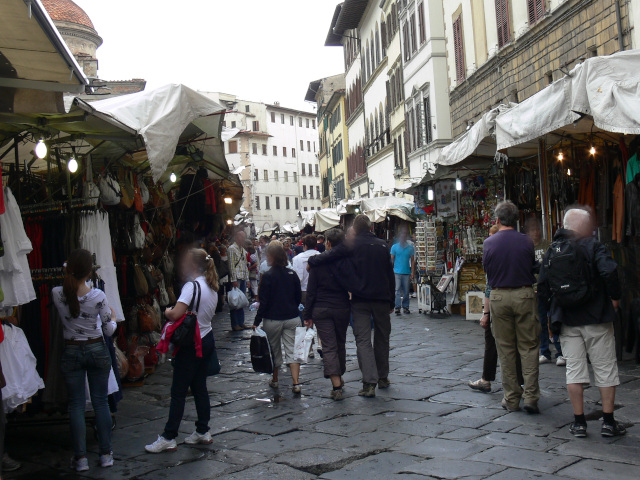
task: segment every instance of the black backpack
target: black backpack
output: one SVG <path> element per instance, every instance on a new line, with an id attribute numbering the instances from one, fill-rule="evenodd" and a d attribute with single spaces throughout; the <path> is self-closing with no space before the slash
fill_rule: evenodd
<path id="1" fill-rule="evenodd" d="M 574 307 L 586 301 L 592 292 L 592 270 L 587 253 L 576 241 L 566 238 L 561 238 L 554 241 L 550 246 L 544 259 L 544 265 L 547 271 L 547 279 L 553 299 L 562 307 Z"/>

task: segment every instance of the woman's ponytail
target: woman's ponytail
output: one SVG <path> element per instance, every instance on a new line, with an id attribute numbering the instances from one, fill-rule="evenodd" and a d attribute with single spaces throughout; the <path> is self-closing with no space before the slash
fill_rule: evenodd
<path id="1" fill-rule="evenodd" d="M 218 274 L 212 257 L 203 249 L 192 249 L 191 252 L 193 260 L 200 272 L 204 275 L 207 285 L 213 290 L 217 292 L 219 289 Z"/>
<path id="2" fill-rule="evenodd" d="M 77 294 L 81 282 L 90 275 L 93 265 L 93 257 L 89 251 L 82 249 L 72 251 L 67 262 L 63 284 L 63 291 L 65 302 L 68 306 L 72 318 L 77 318 L 80 314 L 80 305 Z"/>

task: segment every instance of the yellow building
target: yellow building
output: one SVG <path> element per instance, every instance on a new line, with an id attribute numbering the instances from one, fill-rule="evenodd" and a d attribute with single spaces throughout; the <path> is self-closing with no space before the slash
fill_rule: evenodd
<path id="1" fill-rule="evenodd" d="M 305 100 L 315 102 L 317 106 L 318 129 L 319 139 L 319 158 L 322 187 L 322 208 L 335 207 L 341 200 L 349 198 L 350 192 L 347 176 L 347 158 L 349 150 L 348 131 L 345 119 L 346 106 L 345 85 L 345 74 L 340 74 L 310 83 Z"/>

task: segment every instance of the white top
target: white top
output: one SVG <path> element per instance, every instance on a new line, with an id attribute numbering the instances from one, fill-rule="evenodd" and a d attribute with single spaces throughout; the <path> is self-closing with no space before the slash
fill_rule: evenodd
<path id="1" fill-rule="evenodd" d="M 95 288 L 91 289 L 87 294 L 82 297 L 78 297 L 80 305 L 80 313 L 78 317 L 72 318 L 63 293 L 63 287 L 59 286 L 52 289 L 53 300 L 60 315 L 63 326 L 63 335 L 66 340 L 71 340 L 82 341 L 102 337 L 103 333 L 107 336 L 112 336 L 116 329 L 116 323 L 111 320 L 111 310 L 104 292 Z"/>
<path id="2" fill-rule="evenodd" d="M 307 270 L 308 260 L 310 257 L 321 254 L 317 250 L 307 250 L 295 256 L 293 260 L 293 269 L 297 274 L 300 280 L 301 284 L 301 291 L 306 292 L 308 283 L 309 273 Z"/>
<path id="3" fill-rule="evenodd" d="M 201 296 L 199 308 L 197 315 L 201 338 L 202 338 L 212 331 L 212 327 L 211 323 L 214 316 L 218 301 L 218 294 L 207 285 L 206 280 L 204 276 L 200 276 L 194 280 L 200 284 Z M 194 284 L 190 281 L 183 286 L 178 302 L 183 303 L 189 306 L 192 300 L 194 292 Z M 194 306 L 195 309 L 195 301 Z"/>

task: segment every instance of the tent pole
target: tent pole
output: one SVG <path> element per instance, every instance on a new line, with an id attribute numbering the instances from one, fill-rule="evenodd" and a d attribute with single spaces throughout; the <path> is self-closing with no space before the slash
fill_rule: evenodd
<path id="1" fill-rule="evenodd" d="M 543 236 L 545 240 L 550 240 L 551 237 L 550 222 L 549 218 L 550 206 L 548 205 L 547 176 L 546 145 L 544 139 L 540 139 L 538 143 L 539 180 L 542 226 Z"/>

